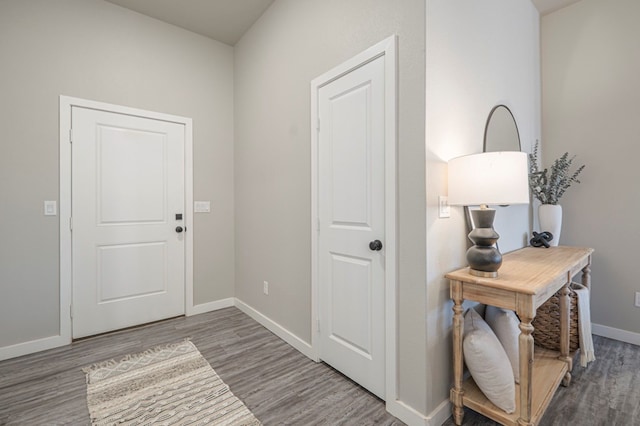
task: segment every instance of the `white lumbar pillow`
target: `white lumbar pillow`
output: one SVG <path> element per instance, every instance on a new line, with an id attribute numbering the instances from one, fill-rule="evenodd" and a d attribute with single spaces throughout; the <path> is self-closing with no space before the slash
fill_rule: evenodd
<path id="1" fill-rule="evenodd" d="M 501 344 L 489 326 L 479 314 L 473 309 L 468 309 L 465 315 L 463 344 L 464 358 L 474 380 L 486 397 L 495 405 L 508 413 L 513 413 L 516 407 L 515 400 L 515 386 L 512 368 L 504 368 L 509 365 L 509 360 Z"/>
<path id="2" fill-rule="evenodd" d="M 485 316 L 485 320 L 491 328 L 502 345 L 508 357 L 511 364 L 514 376 L 515 382 L 519 383 L 520 378 L 519 371 L 519 337 L 520 333 L 519 326 L 519 321 L 516 315 L 513 311 L 491 306 L 487 306 Z"/>

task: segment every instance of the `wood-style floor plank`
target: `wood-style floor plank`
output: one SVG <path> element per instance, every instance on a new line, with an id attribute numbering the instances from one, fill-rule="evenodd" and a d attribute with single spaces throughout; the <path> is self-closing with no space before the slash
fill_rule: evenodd
<path id="1" fill-rule="evenodd" d="M 89 425 L 84 372 L 80 368 L 97 362 L 140 352 L 154 346 L 190 338 L 218 374 L 264 425 L 404 425 L 386 412 L 382 401 L 325 364 L 311 361 L 236 308 L 225 309 L 187 318 L 183 317 L 77 341 L 67 346 L 0 362 L 0 425 Z"/>
<path id="2" fill-rule="evenodd" d="M 68 346 L 0 362 L 0 425 L 85 425 L 89 423 L 83 367 L 104 360 L 139 352 L 154 346 L 190 338 L 216 371 L 232 390 L 265 425 L 400 425 L 404 424 L 386 413 L 383 402 L 328 366 L 311 361 L 236 308 L 222 310 L 186 318 L 178 318 L 78 341 Z M 540 424 L 544 426 L 586 425 L 640 425 L 640 347 L 594 335 L 597 360 L 585 368 L 575 365 L 572 372 L 572 383 L 568 388 L 560 387 Z M 468 409 L 465 413 L 464 425 L 491 426 L 498 424 Z M 450 418 L 444 425 L 453 426 Z"/>
<path id="3" fill-rule="evenodd" d="M 623 426 L 640 425 L 640 347 L 630 344 L 598 336 L 593 336 L 595 351 L 597 360 L 591 363 L 586 368 L 580 367 L 578 357 L 574 360 L 571 383 L 569 387 L 560 386 L 541 421 L 539 426 Z M 494 426 L 499 424 L 465 407 L 463 425 L 484 426 Z M 443 426 L 454 426 L 454 421 L 450 418 Z"/>

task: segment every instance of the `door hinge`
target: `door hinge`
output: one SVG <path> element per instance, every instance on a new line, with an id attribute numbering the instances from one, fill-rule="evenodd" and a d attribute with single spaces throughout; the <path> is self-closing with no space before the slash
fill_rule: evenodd
<path id="1" fill-rule="evenodd" d="M 73 129 L 69 129 L 69 142 L 72 143 L 73 141 Z"/>
<path id="2" fill-rule="evenodd" d="M 69 219 L 69 228 L 71 232 L 73 229 L 73 221 L 71 216 Z"/>
<path id="3" fill-rule="evenodd" d="M 73 307 L 74 306 L 70 305 L 69 310 L 70 317 L 72 320 L 73 316 Z"/>

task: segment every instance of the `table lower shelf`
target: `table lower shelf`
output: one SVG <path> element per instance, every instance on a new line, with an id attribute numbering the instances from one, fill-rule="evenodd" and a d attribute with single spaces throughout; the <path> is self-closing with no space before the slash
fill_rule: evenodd
<path id="1" fill-rule="evenodd" d="M 532 380 L 532 394 L 531 423 L 537 425 L 547 408 L 555 392 L 568 370 L 567 363 L 558 359 L 559 353 L 535 346 Z M 504 425 L 517 425 L 520 414 L 520 400 L 519 396 L 520 386 L 516 383 L 516 411 L 511 414 L 506 413 L 488 400 L 473 380 L 471 377 L 463 383 L 463 404 L 471 409 Z"/>

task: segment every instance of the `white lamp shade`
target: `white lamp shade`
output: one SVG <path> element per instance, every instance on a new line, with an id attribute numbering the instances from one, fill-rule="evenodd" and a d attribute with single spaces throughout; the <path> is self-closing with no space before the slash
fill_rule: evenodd
<path id="1" fill-rule="evenodd" d="M 454 158 L 448 162 L 448 202 L 452 205 L 490 205 L 529 204 L 528 167 L 527 154 L 522 152 L 507 151 L 501 152 L 490 152 L 470 155 Z"/>

